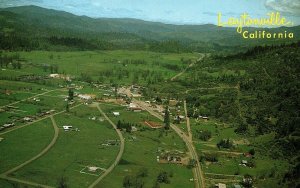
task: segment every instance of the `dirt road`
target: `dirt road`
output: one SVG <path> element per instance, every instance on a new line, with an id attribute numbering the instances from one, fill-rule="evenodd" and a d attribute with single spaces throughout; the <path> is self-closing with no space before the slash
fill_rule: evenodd
<path id="1" fill-rule="evenodd" d="M 110 173 L 119 162 L 123 154 L 124 150 L 125 144 L 123 136 L 121 132 L 113 122 L 111 121 L 100 107 L 98 103 L 97 106 L 97 108 L 101 114 L 113 127 L 117 133 L 119 137 L 120 141 L 120 149 L 118 154 L 113 164 L 96 180 L 89 186 L 89 188 L 93 188 L 94 187 L 106 176 Z"/>

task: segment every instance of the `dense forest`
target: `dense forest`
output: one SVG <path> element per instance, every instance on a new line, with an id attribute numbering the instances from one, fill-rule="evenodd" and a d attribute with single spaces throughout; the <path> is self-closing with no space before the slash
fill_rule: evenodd
<path id="1" fill-rule="evenodd" d="M 221 28 L 214 25 L 175 25 L 131 19 L 119 19 L 101 18 L 95 19 L 82 16 L 77 16 L 69 13 L 32 6 L 23 6 L 0 9 L 0 49 L 5 50 L 58 50 L 62 51 L 75 50 L 108 50 L 119 49 L 142 50 L 148 50 L 158 52 L 170 52 L 174 53 L 189 52 L 232 52 L 243 51 L 252 46 L 263 43 L 270 44 L 279 42 L 275 39 L 263 40 L 244 40 L 240 35 L 236 33 L 235 28 Z M 290 31 L 294 33 L 295 39 L 286 39 L 285 41 L 289 43 L 299 39 L 300 27 L 265 29 L 274 32 Z M 250 31 L 255 28 L 249 28 Z"/>

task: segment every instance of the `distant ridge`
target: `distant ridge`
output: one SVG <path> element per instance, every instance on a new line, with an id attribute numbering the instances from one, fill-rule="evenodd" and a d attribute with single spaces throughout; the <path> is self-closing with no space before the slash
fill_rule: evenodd
<path id="1" fill-rule="evenodd" d="M 212 24 L 196 25 L 177 25 L 146 21 L 128 18 L 92 18 L 85 16 L 77 16 L 67 12 L 43 8 L 36 6 L 21 6 L 0 9 L 0 31 L 2 35 L 7 36 L 13 33 L 21 37 L 24 36 L 39 40 L 42 38 L 50 38 L 51 36 L 62 37 L 74 37 L 86 40 L 99 40 L 107 42 L 118 47 L 125 46 L 137 46 L 140 48 L 145 48 L 151 44 L 166 41 L 175 41 L 179 42 L 179 46 L 184 46 L 188 49 L 194 51 L 217 51 L 225 47 L 244 48 L 255 45 L 264 43 L 268 44 L 281 42 L 290 42 L 286 40 L 268 40 L 264 41 L 260 40 L 246 40 L 242 38 L 240 34 L 236 33 L 235 28 L 218 27 Z M 277 31 L 287 30 L 295 33 L 295 40 L 299 40 L 300 27 L 298 27 L 268 29 L 268 30 Z"/>

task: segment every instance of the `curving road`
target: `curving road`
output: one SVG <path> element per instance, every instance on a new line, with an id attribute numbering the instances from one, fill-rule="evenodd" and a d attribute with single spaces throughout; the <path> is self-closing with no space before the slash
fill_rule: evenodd
<path id="1" fill-rule="evenodd" d="M 3 173 L 2 173 L 0 177 L 3 179 L 5 179 L 18 182 L 21 183 L 30 185 L 40 187 L 45 187 L 49 188 L 50 186 L 38 184 L 39 183 L 30 182 L 30 181 L 15 179 L 17 178 L 8 177 L 8 175 L 18 170 L 28 164 L 36 160 L 42 156 L 49 151 L 56 142 L 58 137 L 59 130 L 55 121 L 53 117 L 54 116 L 50 116 L 54 130 L 54 135 L 52 140 L 49 145 L 45 148 L 38 154 L 30 159 L 19 165 L 18 166 L 11 169 Z"/>
<path id="2" fill-rule="evenodd" d="M 121 132 L 117 127 L 106 115 L 100 107 L 98 103 L 97 104 L 97 108 L 99 111 L 103 116 L 113 127 L 117 133 L 120 139 L 120 149 L 118 154 L 113 164 L 98 178 L 89 186 L 89 188 L 93 188 L 94 187 L 106 176 L 110 173 L 119 162 L 122 156 L 124 151 L 124 147 L 125 145 L 123 136 Z"/>
<path id="3" fill-rule="evenodd" d="M 48 146 L 41 151 L 43 152 L 41 152 L 35 156 L 28 160 L 18 166 L 11 169 L 7 171 L 2 174 L 3 175 L 7 176 L 9 174 L 16 171 L 21 168 L 37 159 L 43 155 L 47 152 L 48 152 L 50 148 L 54 145 L 58 137 L 59 130 L 55 121 L 53 117 L 54 116 L 50 116 L 54 130 L 54 136 L 52 140 Z"/>

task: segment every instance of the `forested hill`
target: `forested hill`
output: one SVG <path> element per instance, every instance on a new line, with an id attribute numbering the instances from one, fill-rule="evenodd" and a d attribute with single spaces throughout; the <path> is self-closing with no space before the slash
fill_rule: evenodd
<path id="1" fill-rule="evenodd" d="M 284 174 L 278 174 L 278 185 L 287 183 L 289 187 L 299 187 L 300 183 L 300 175 L 299 171 L 300 163 L 300 147 L 299 143 L 300 139 L 300 75 L 300 42 L 287 45 L 271 46 L 260 46 L 250 49 L 246 52 L 233 55 L 221 56 L 217 56 L 213 55 L 204 59 L 187 72 L 187 76 L 181 80 L 182 84 L 194 89 L 190 89 L 190 93 L 187 97 L 187 103 L 191 106 L 200 109 L 195 113 L 189 113 L 195 116 L 202 114 L 217 118 L 222 122 L 231 122 L 235 127 L 235 132 L 239 134 L 255 138 L 253 143 L 259 151 L 265 155 L 269 155 L 273 158 L 286 158 L 291 164 L 290 171 Z M 209 86 L 211 90 L 199 90 L 196 88 L 204 88 Z"/>
<path id="2" fill-rule="evenodd" d="M 235 32 L 235 28 L 221 28 L 214 25 L 175 25 L 144 21 L 135 19 L 99 18 L 95 19 L 84 16 L 77 16 L 66 12 L 42 8 L 35 6 L 24 6 L 20 7 L 15 7 L 0 9 L 0 45 L 1 49 L 15 50 L 20 49 L 25 49 L 29 50 L 34 49 L 56 49 L 54 50 L 83 49 L 138 49 L 165 52 L 199 51 L 206 52 L 237 50 L 245 49 L 253 45 L 265 43 L 274 43 L 277 41 L 271 40 L 245 40 L 240 35 Z M 286 30 L 295 32 L 296 40 L 300 32 L 300 26 L 296 27 L 271 29 L 278 31 Z"/>

